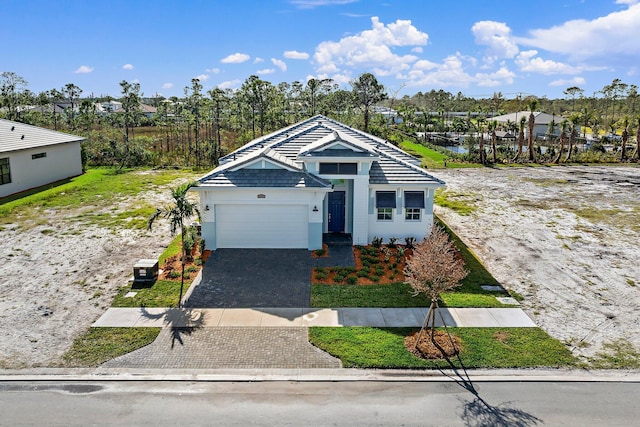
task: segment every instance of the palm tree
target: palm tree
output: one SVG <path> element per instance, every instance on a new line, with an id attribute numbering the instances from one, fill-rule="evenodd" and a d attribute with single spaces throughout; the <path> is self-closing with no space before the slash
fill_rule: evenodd
<path id="1" fill-rule="evenodd" d="M 522 154 L 522 153 L 524 142 L 524 130 L 527 122 L 527 118 L 524 116 L 520 118 L 520 119 L 518 127 L 519 132 L 518 135 L 518 150 L 515 157 L 513 158 L 512 162 L 517 162 Z"/>
<path id="2" fill-rule="evenodd" d="M 636 139 L 636 148 L 635 157 L 640 159 L 640 117 L 638 118 L 637 119 Z"/>
<path id="3" fill-rule="evenodd" d="M 190 188 L 198 185 L 198 182 L 190 182 L 171 189 L 173 204 L 162 208 L 158 208 L 154 214 L 152 214 L 148 221 L 148 229 L 151 230 L 154 223 L 160 217 L 165 218 L 169 220 L 170 230 L 172 237 L 179 229 L 181 234 L 181 245 L 182 249 L 181 258 L 181 281 L 180 294 L 178 306 L 181 305 L 184 283 L 184 270 L 186 255 L 186 249 L 184 244 L 187 228 L 184 223 L 195 215 L 200 219 L 200 213 L 197 204 L 188 200 L 186 196 Z"/>
<path id="4" fill-rule="evenodd" d="M 530 116 L 529 114 L 528 127 L 529 134 L 528 137 L 528 151 L 529 161 L 531 162 L 535 161 L 535 157 L 533 148 L 534 142 L 534 137 L 535 117 L 534 112 L 537 106 L 537 100 L 532 98 L 529 102 Z"/>
<path id="5" fill-rule="evenodd" d="M 560 146 L 559 151 L 554 161 L 556 164 L 560 163 L 561 156 L 563 151 L 564 151 L 564 147 L 566 139 L 566 133 L 569 126 L 569 124 L 568 120 L 564 119 L 560 124 L 561 131 L 560 132 Z"/>
<path id="6" fill-rule="evenodd" d="M 488 129 L 490 133 L 491 137 L 492 154 L 492 158 L 494 165 L 497 161 L 496 152 L 496 131 L 498 124 L 497 120 L 493 120 L 488 123 Z"/>
<path id="7" fill-rule="evenodd" d="M 626 117 L 623 120 L 623 131 L 621 136 L 622 140 L 621 151 L 621 161 L 625 161 L 626 159 L 626 146 L 628 141 L 629 135 L 628 129 L 629 125 L 629 119 L 630 118 Z"/>
<path id="8" fill-rule="evenodd" d="M 569 147 L 568 152 L 565 159 L 565 163 L 569 161 L 572 155 L 577 131 L 577 127 L 579 119 L 579 115 L 573 113 L 569 119 Z"/>

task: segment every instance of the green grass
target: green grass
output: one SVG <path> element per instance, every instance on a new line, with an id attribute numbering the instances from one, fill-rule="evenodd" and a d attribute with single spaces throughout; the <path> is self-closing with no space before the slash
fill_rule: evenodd
<path id="1" fill-rule="evenodd" d="M 75 339 L 71 347 L 62 357 L 64 366 L 73 367 L 84 367 L 97 366 L 107 361 L 145 346 L 153 342 L 159 334 L 161 328 L 91 328 L 88 332 Z"/>
<path id="2" fill-rule="evenodd" d="M 171 257 L 180 253 L 181 251 L 181 236 L 179 233 L 170 243 L 167 247 L 162 253 L 159 257 L 159 265 L 162 266 L 164 265 L 166 260 Z"/>
<path id="3" fill-rule="evenodd" d="M 458 214 L 465 216 L 474 212 L 478 208 L 468 199 L 472 198 L 468 195 L 462 194 L 457 194 L 445 189 L 440 188 L 436 190 L 434 197 L 434 202 L 439 206 L 451 209 Z"/>
<path id="4" fill-rule="evenodd" d="M 140 284 L 136 283 L 119 288 L 118 292 L 115 297 L 112 303 L 112 307 L 175 307 L 178 305 L 180 292 L 180 281 L 164 280 L 158 280 L 152 284 Z M 185 278 L 185 282 L 183 292 L 186 292 L 191 282 Z M 132 297 L 124 297 L 130 291 L 136 292 L 136 295 Z"/>
<path id="5" fill-rule="evenodd" d="M 181 177 L 190 176 L 190 172 L 171 170 L 158 171 L 141 169 L 120 171 L 110 168 L 94 168 L 77 177 L 62 181 L 54 185 L 42 187 L 40 191 L 23 193 L 0 201 L 0 224 L 7 224 L 17 222 L 24 225 L 28 219 L 38 224 L 42 219 L 44 209 L 53 209 L 60 210 L 76 208 L 82 208 L 82 212 L 76 220 L 112 226 L 116 228 L 116 221 L 107 214 L 99 213 L 100 209 L 108 208 L 116 205 L 120 202 L 127 202 L 142 192 L 168 184 Z M 126 218 L 130 228 L 138 228 L 153 210 L 147 205 L 139 205 L 134 210 L 119 214 L 121 219 Z"/>
<path id="6" fill-rule="evenodd" d="M 449 328 L 450 332 L 460 338 L 462 342 L 461 360 L 465 368 L 514 368 L 537 367 L 568 367 L 575 366 L 576 360 L 565 346 L 538 328 Z M 309 330 L 309 339 L 312 344 L 341 360 L 344 367 L 369 368 L 446 368 L 450 367 L 446 360 L 431 361 L 421 359 L 408 352 L 404 346 L 404 338 L 416 328 L 392 328 L 346 327 L 339 328 L 313 327 Z M 451 361 L 460 368 L 459 361 L 455 358 Z"/>
<path id="7" fill-rule="evenodd" d="M 482 165 L 469 163 L 457 162 L 450 160 L 446 154 L 442 153 L 418 143 L 414 143 L 406 140 L 400 143 L 400 148 L 401 148 L 410 154 L 415 156 L 421 159 L 424 167 L 431 169 L 441 169 L 445 168 L 445 159 L 447 168 L 457 168 L 480 167 Z"/>
<path id="8" fill-rule="evenodd" d="M 405 283 L 396 283 L 392 284 L 366 285 L 335 285 L 313 284 L 311 288 L 311 307 L 427 307 L 431 304 L 428 299 L 421 295 L 413 297 L 411 286 Z M 499 296 L 508 296 L 507 292 L 490 292 L 482 289 L 480 285 L 500 285 L 471 250 L 464 243 L 446 224 L 436 217 L 436 224 L 442 226 L 449 235 L 465 262 L 465 267 L 469 272 L 455 291 L 441 294 L 442 306 L 455 307 L 513 307 L 501 303 L 494 297 Z"/>

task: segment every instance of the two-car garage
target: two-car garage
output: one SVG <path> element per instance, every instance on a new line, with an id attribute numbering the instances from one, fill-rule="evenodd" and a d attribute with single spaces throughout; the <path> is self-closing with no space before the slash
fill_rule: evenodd
<path id="1" fill-rule="evenodd" d="M 216 247 L 222 248 L 307 248 L 309 243 L 309 217 L 307 205 L 220 204 L 215 206 Z"/>

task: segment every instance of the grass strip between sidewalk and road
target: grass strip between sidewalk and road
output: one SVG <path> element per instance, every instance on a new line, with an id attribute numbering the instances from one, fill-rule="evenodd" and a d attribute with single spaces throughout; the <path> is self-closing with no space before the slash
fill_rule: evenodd
<path id="1" fill-rule="evenodd" d="M 460 358 L 465 368 L 519 368 L 542 367 L 572 367 L 576 365 L 576 360 L 562 343 L 552 338 L 541 329 L 537 328 L 449 328 L 449 332 L 461 339 L 462 348 Z M 404 347 L 404 338 L 417 328 L 331 327 L 311 327 L 309 331 L 309 340 L 315 346 L 340 359 L 345 368 L 373 368 L 400 369 L 423 368 L 448 368 L 452 366 L 445 360 L 424 360 L 413 355 Z M 450 359 L 456 367 L 462 367 L 456 357 Z"/>
<path id="2" fill-rule="evenodd" d="M 91 328 L 84 334 L 76 338 L 71 347 L 62 357 L 64 367 L 94 367 L 114 358 L 131 352 L 152 343 L 160 333 L 161 328 L 144 327 L 134 328 L 122 328 L 109 327 L 107 328 Z"/>

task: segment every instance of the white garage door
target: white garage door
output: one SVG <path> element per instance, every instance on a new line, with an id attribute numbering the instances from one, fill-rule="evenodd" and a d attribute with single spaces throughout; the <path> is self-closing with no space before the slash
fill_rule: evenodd
<path id="1" fill-rule="evenodd" d="M 295 205 L 219 205 L 216 208 L 216 231 L 217 247 L 222 248 L 308 248 L 308 206 Z"/>

